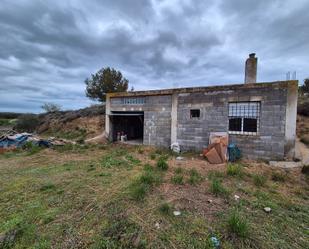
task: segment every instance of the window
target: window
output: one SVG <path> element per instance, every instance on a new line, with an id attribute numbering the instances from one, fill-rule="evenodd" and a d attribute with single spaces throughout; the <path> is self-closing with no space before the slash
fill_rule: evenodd
<path id="1" fill-rule="evenodd" d="M 234 103 L 229 103 L 229 133 L 234 134 L 256 135 L 258 132 L 259 128 L 260 106 L 260 102 L 232 102 Z"/>
<path id="2" fill-rule="evenodd" d="M 122 98 L 122 104 L 131 105 L 136 105 L 145 104 L 145 97 L 128 97 L 126 98 Z"/>
<path id="3" fill-rule="evenodd" d="M 198 109 L 191 109 L 190 112 L 190 116 L 191 120 L 193 118 L 199 118 L 200 116 L 200 110 Z"/>

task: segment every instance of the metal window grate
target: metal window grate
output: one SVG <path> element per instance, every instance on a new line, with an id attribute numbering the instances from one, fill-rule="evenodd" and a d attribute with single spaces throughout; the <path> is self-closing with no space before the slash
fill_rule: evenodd
<path id="1" fill-rule="evenodd" d="M 229 131 L 232 135 L 233 134 L 256 135 L 258 133 L 259 129 L 260 105 L 260 102 L 231 102 L 233 103 L 229 103 Z"/>
<path id="2" fill-rule="evenodd" d="M 122 104 L 131 105 L 138 105 L 145 104 L 145 97 L 130 97 L 128 98 L 122 98 Z"/>

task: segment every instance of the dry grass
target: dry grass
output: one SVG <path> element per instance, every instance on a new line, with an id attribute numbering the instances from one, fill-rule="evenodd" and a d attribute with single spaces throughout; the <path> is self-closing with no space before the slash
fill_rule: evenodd
<path id="1" fill-rule="evenodd" d="M 1 185 L 0 234 L 7 235 L 14 233 L 15 237 L 10 243 L 11 248 L 141 248 L 212 248 L 210 238 L 213 234 L 219 239 L 223 248 L 307 248 L 308 223 L 309 217 L 308 204 L 309 186 L 304 175 L 298 169 L 279 173 L 288 175 L 284 181 L 272 181 L 272 169 L 263 164 L 252 162 L 240 165 L 242 169 L 242 177 L 227 176 L 227 165 L 211 165 L 194 154 L 185 155 L 185 160 L 177 160 L 167 152 L 149 147 L 113 145 L 108 146 L 79 146 L 58 151 L 46 149 L 32 155 L 22 152 L 0 155 L 0 179 Z M 226 189 L 229 195 L 212 193 L 212 182 L 219 182 L 220 189 Z M 169 166 L 166 171 L 157 170 L 156 162 L 163 157 Z M 170 179 L 177 174 L 182 177 L 181 185 L 172 183 Z M 136 198 L 132 198 L 132 186 L 143 187 L 142 195 L 137 189 Z M 266 206 L 272 207 L 272 212 L 268 215 L 262 210 Z M 256 175 L 268 176 L 267 184 Z M 172 215 L 175 210 L 182 211 L 180 216 Z M 236 193 L 241 198 L 237 201 L 233 198 Z M 233 210 L 237 210 L 237 215 L 233 215 Z"/>

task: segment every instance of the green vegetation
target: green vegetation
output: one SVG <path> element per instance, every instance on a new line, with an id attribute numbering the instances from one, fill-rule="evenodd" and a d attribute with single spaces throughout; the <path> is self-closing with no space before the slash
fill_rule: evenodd
<path id="1" fill-rule="evenodd" d="M 228 223 L 228 230 L 233 234 L 239 237 L 244 238 L 248 237 L 249 233 L 249 226 L 247 221 L 238 211 L 234 210 L 235 211 L 232 211 L 228 218 L 227 225 Z"/>
<path id="2" fill-rule="evenodd" d="M 189 178 L 188 180 L 189 184 L 193 185 L 197 185 L 199 183 L 203 180 L 203 177 L 199 174 L 197 170 L 193 169 L 192 168 L 189 172 Z"/>
<path id="3" fill-rule="evenodd" d="M 267 176 L 266 176 L 262 174 L 254 174 L 253 177 L 253 181 L 255 185 L 255 186 L 260 187 L 265 186 L 265 185 L 267 181 Z"/>
<path id="4" fill-rule="evenodd" d="M 219 179 L 215 178 L 211 180 L 210 189 L 211 192 L 217 196 L 224 196 L 224 197 L 228 196 L 228 192 L 226 188 L 224 187 Z"/>
<path id="5" fill-rule="evenodd" d="M 270 181 L 264 183 L 264 176 L 270 171 L 253 165 L 242 169 L 244 176 L 251 172 L 252 177 L 230 177 L 223 166 L 207 173 L 207 168 L 200 171 L 174 168 L 173 165 L 163 171 L 156 165 L 160 158 L 167 163 L 166 153 L 158 154 L 151 148 L 145 148 L 143 153 L 139 153 L 139 147 L 115 145 L 111 144 L 107 146 L 77 145 L 55 149 L 41 150 L 29 156 L 26 148 L 0 155 L 0 176 L 1 188 L 0 231 L 1 237 L 0 248 L 139 248 L 214 248 L 210 237 L 215 236 L 220 240 L 221 248 L 294 248 L 299 249 L 308 247 L 308 236 L 307 222 L 309 218 L 309 186 L 303 174 L 298 172 L 289 175 L 278 169 L 276 172 L 288 177 L 286 181 Z M 170 183 L 172 176 L 181 176 L 183 183 L 200 184 L 196 188 L 186 184 L 175 185 Z M 228 196 L 232 194 L 240 194 L 240 200 L 236 201 Z M 157 161 L 150 160 L 150 153 L 155 153 Z M 271 207 L 271 213 L 264 212 L 264 207 Z M 175 210 L 182 212 L 179 216 L 172 215 Z M 204 181 L 202 174 L 209 176 Z"/>
<path id="6" fill-rule="evenodd" d="M 180 185 L 184 184 L 184 179 L 183 175 L 177 174 L 175 175 L 171 178 L 171 182 L 175 184 L 180 184 Z"/>
<path id="7" fill-rule="evenodd" d="M 165 157 L 162 156 L 158 159 L 157 164 L 157 168 L 161 170 L 166 171 L 168 169 L 168 165 L 166 161 Z"/>
<path id="8" fill-rule="evenodd" d="M 284 173 L 273 171 L 275 172 L 272 172 L 271 178 L 273 181 L 280 182 L 285 182 L 287 177 L 286 174 L 282 174 Z"/>
<path id="9" fill-rule="evenodd" d="M 239 164 L 230 164 L 232 163 L 228 164 L 227 169 L 227 175 L 232 176 L 242 177 L 243 175 L 243 166 Z"/>

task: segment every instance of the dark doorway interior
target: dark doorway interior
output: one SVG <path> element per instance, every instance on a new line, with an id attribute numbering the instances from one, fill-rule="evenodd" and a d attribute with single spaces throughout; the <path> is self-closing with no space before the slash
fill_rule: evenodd
<path id="1" fill-rule="evenodd" d="M 144 113 L 142 112 L 112 112 L 111 116 L 112 120 L 113 137 L 113 141 L 117 141 L 117 134 L 121 133 L 119 134 L 127 135 L 127 140 L 138 140 L 143 141 L 144 123 Z"/>

